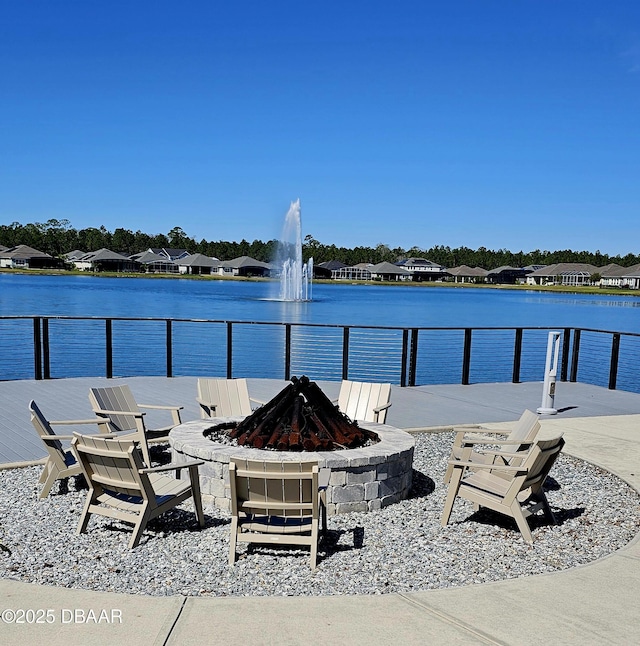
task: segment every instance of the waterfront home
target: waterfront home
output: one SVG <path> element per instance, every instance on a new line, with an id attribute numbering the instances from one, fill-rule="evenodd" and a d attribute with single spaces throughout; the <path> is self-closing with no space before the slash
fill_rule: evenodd
<path id="1" fill-rule="evenodd" d="M 180 274 L 203 275 L 209 275 L 213 273 L 217 273 L 219 267 L 221 263 L 217 258 L 210 257 L 200 253 L 196 253 L 180 259 L 175 262 L 178 268 Z"/>
<path id="2" fill-rule="evenodd" d="M 525 269 L 520 267 L 502 266 L 495 269 L 488 271 L 486 278 L 488 282 L 499 284 L 515 284 L 523 280 L 527 273 Z"/>
<path id="3" fill-rule="evenodd" d="M 178 265 L 173 261 L 169 259 L 164 255 L 160 255 L 151 251 L 147 251 L 143 253 L 130 255 L 130 259 L 140 264 L 143 269 L 148 273 L 178 273 Z"/>
<path id="4" fill-rule="evenodd" d="M 600 271 L 601 275 L 600 286 L 605 287 L 612 287 L 634 289 L 640 289 L 640 263 L 629 267 L 623 267 L 616 265 L 610 265 Z"/>
<path id="5" fill-rule="evenodd" d="M 25 245 L 17 245 L 0 251 L 0 268 L 29 269 L 55 268 L 62 266 L 62 261 L 48 254 Z"/>
<path id="6" fill-rule="evenodd" d="M 241 256 L 241 257 L 228 261 L 221 262 L 218 267 L 218 274 L 226 276 L 241 276 L 250 277 L 254 276 L 263 277 L 267 277 L 271 275 L 272 265 L 247 256 Z"/>
<path id="7" fill-rule="evenodd" d="M 78 259 L 72 261 L 77 270 L 84 271 L 91 271 L 98 272 L 102 271 L 123 272 L 132 272 L 138 270 L 139 264 L 135 261 L 123 255 L 105 248 L 96 251 L 90 252 Z"/>
<path id="8" fill-rule="evenodd" d="M 371 278 L 372 280 L 385 281 L 403 281 L 412 280 L 413 274 L 404 268 L 388 262 L 382 262 L 374 265 L 370 268 Z"/>
<path id="9" fill-rule="evenodd" d="M 439 280 L 447 275 L 447 269 L 443 266 L 433 262 L 424 258 L 416 258 L 412 257 L 397 263 L 398 266 L 403 268 L 411 274 L 414 281 L 433 280 Z"/>
<path id="10" fill-rule="evenodd" d="M 371 269 L 375 266 L 371 263 L 359 263 L 353 266 L 345 266 L 333 272 L 332 273 L 332 277 L 338 280 L 371 280 Z"/>
<path id="11" fill-rule="evenodd" d="M 488 274 L 488 270 L 478 267 L 472 268 L 466 265 L 461 265 L 461 266 L 447 270 L 448 277 L 453 279 L 453 282 L 458 283 L 478 283 L 485 282 Z"/>
<path id="12" fill-rule="evenodd" d="M 593 265 L 585 263 L 556 263 L 532 272 L 526 276 L 526 284 L 533 285 L 549 285 L 582 286 L 592 284 L 592 277 L 596 274 L 600 273 L 600 269 Z"/>

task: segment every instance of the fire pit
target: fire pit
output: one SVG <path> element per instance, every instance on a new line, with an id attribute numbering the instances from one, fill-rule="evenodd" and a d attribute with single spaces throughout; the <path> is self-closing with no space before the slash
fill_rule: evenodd
<path id="1" fill-rule="evenodd" d="M 279 451 L 328 451 L 357 448 L 379 440 L 377 435 L 367 429 L 363 429 L 338 410 L 319 387 L 304 375 L 299 379 L 293 377 L 290 384 L 271 400 L 239 423 L 224 423 L 216 425 L 204 432 L 204 436 L 211 436 L 214 442 L 223 431 L 239 445 L 260 449 L 273 449 Z"/>
<path id="2" fill-rule="evenodd" d="M 246 418 L 217 418 L 188 422 L 175 427 L 169 436 L 174 462 L 181 462 L 196 458 L 206 461 L 200 468 L 201 492 L 220 508 L 230 509 L 230 498 L 228 464 L 231 457 L 263 460 L 298 461 L 317 460 L 320 468 L 329 468 L 331 473 L 327 490 L 327 513 L 334 514 L 355 511 L 371 511 L 405 499 L 411 486 L 414 439 L 410 434 L 386 424 L 350 420 L 337 409 L 315 383 L 302 376 L 290 384 L 267 404 Z"/>

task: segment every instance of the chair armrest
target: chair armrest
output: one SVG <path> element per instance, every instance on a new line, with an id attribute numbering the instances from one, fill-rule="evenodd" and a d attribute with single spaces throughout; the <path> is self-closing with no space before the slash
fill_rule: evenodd
<path id="1" fill-rule="evenodd" d="M 373 409 L 374 412 L 379 412 L 388 408 L 393 404 L 390 401 L 389 403 L 382 405 Z"/>
<path id="2" fill-rule="evenodd" d="M 141 418 L 147 413 L 142 412 L 120 411 L 116 410 L 96 409 L 93 412 L 97 415 L 101 415 L 105 416 L 112 415 L 120 415 Z"/>
<path id="3" fill-rule="evenodd" d="M 140 473 L 157 473 L 165 471 L 179 470 L 183 468 L 198 466 L 204 464 L 204 460 L 192 460 L 187 462 L 181 463 L 173 463 L 150 468 L 144 468 L 139 470 Z"/>
<path id="4" fill-rule="evenodd" d="M 100 418 L 94 418 L 92 419 L 87 419 L 65 420 L 59 420 L 53 421 L 49 420 L 49 424 L 53 426 L 56 425 L 82 425 L 101 424 L 105 422 Z"/>
<path id="5" fill-rule="evenodd" d="M 184 406 L 164 405 L 139 404 L 137 405 L 141 408 L 153 409 L 164 410 L 183 410 Z"/>
<path id="6" fill-rule="evenodd" d="M 252 402 L 261 405 L 261 406 L 266 404 L 267 403 L 269 402 L 261 400 L 260 400 L 250 397 L 250 402 Z"/>
<path id="7" fill-rule="evenodd" d="M 496 438 L 483 438 L 480 436 L 479 436 L 468 439 L 463 437 L 461 445 L 465 445 L 470 446 L 480 444 L 487 444 L 503 446 L 528 446 L 534 443 L 533 441 L 527 442 L 520 440 L 503 440 Z"/>
<path id="8" fill-rule="evenodd" d="M 476 462 L 449 460 L 448 464 L 454 467 L 470 467 L 474 470 L 483 469 L 505 471 L 517 473 L 526 473 L 527 470 L 517 466 L 503 465 L 485 464 Z"/>

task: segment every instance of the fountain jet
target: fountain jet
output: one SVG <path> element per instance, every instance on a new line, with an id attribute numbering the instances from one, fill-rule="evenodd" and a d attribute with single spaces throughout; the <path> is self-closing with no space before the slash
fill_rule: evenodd
<path id="1" fill-rule="evenodd" d="M 276 261 L 280 275 L 280 281 L 279 300 L 286 301 L 310 301 L 312 297 L 313 261 L 312 257 L 304 264 L 302 260 L 302 245 L 300 200 L 292 202 L 286 215 L 281 237 L 278 246 Z"/>

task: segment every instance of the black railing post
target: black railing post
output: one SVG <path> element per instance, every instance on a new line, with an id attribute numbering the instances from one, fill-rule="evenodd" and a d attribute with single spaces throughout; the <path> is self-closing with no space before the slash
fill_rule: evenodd
<path id="1" fill-rule="evenodd" d="M 573 349 L 571 363 L 570 382 L 576 382 L 577 378 L 579 358 L 580 345 L 581 329 L 575 329 L 574 332 L 573 345 Z"/>
<path id="2" fill-rule="evenodd" d="M 342 379 L 347 381 L 348 377 L 349 351 L 349 335 L 350 327 L 343 327 L 343 337 L 342 360 Z"/>
<path id="3" fill-rule="evenodd" d="M 233 353 L 233 328 L 232 323 L 228 321 L 227 324 L 227 378 L 232 380 L 233 371 L 232 367 Z"/>
<path id="4" fill-rule="evenodd" d="M 472 328 L 465 328 L 464 333 L 463 365 L 462 370 L 462 385 L 469 385 L 470 373 L 471 350 L 472 332 Z"/>
<path id="5" fill-rule="evenodd" d="M 42 346 L 43 368 L 43 378 L 46 380 L 51 379 L 50 364 L 50 355 L 49 332 L 49 320 L 46 318 L 42 318 Z"/>
<path id="6" fill-rule="evenodd" d="M 564 328 L 564 333 L 562 345 L 562 355 L 561 368 L 560 381 L 567 381 L 568 372 L 571 335 L 571 328 Z"/>
<path id="7" fill-rule="evenodd" d="M 417 361 L 418 347 L 419 330 L 415 327 L 411 332 L 410 356 L 409 361 L 409 379 L 408 386 L 415 386 L 416 384 Z"/>
<path id="8" fill-rule="evenodd" d="M 41 340 L 41 334 L 40 317 L 33 317 L 33 331 L 34 371 L 34 376 L 35 380 L 42 380 L 42 363 Z"/>
<path id="9" fill-rule="evenodd" d="M 616 389 L 617 382 L 618 362 L 619 358 L 620 342 L 621 337 L 619 333 L 614 333 L 612 340 L 611 358 L 610 363 L 609 385 L 609 389 L 614 390 Z"/>
<path id="10" fill-rule="evenodd" d="M 112 319 L 105 319 L 106 352 L 106 377 L 109 379 L 113 377 L 113 348 L 112 325 Z"/>
<path id="11" fill-rule="evenodd" d="M 173 377 L 172 358 L 172 322 L 169 318 L 166 321 L 166 377 Z"/>
<path id="12" fill-rule="evenodd" d="M 521 358 L 522 354 L 522 348 L 523 332 L 522 328 L 516 328 L 515 332 L 514 353 L 513 365 L 512 380 L 513 383 L 519 383 L 520 381 Z"/>
<path id="13" fill-rule="evenodd" d="M 400 385 L 402 387 L 406 387 L 407 383 L 407 370 L 408 348 L 409 331 L 404 328 L 402 336 L 402 345 L 401 362 Z"/>
<path id="14" fill-rule="evenodd" d="M 290 380 L 291 376 L 291 324 L 287 323 L 285 326 L 285 363 L 284 378 L 286 381 Z"/>

